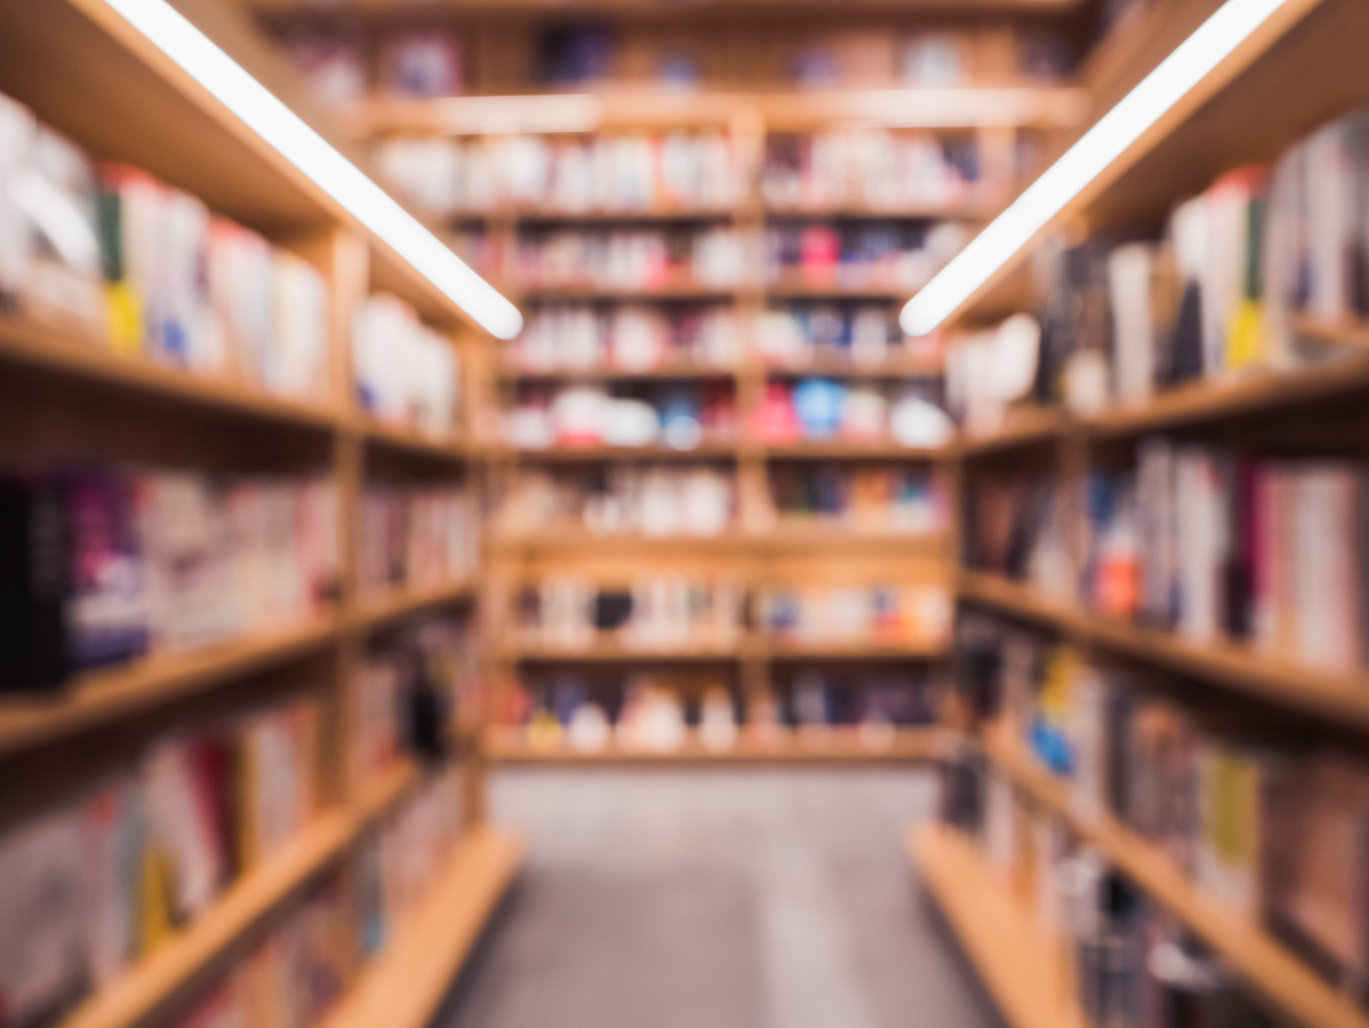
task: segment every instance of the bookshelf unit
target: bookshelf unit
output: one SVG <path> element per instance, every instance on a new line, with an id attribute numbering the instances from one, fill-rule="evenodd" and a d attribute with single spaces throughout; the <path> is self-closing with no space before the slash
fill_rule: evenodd
<path id="1" fill-rule="evenodd" d="M 302 259 L 321 275 L 330 295 L 326 394 L 313 401 L 286 399 L 234 377 L 205 377 L 139 356 L 121 356 L 90 329 L 9 312 L 0 319 L 0 404 L 6 462 L 43 466 L 87 462 L 253 473 L 308 470 L 331 484 L 337 507 L 338 573 L 334 596 L 320 615 L 200 646 L 166 651 L 81 674 L 49 692 L 0 696 L 0 758 L 10 781 L 54 782 L 31 796 L 5 795 L 0 813 L 7 831 L 49 802 L 83 796 L 97 778 L 173 731 L 247 713 L 284 695 L 305 694 L 318 706 L 318 745 L 306 751 L 302 772 L 321 809 L 282 849 L 242 868 L 186 923 L 54 1020 L 65 1028 L 135 1028 L 180 1017 L 286 918 L 321 878 L 349 872 L 362 848 L 432 782 L 439 769 L 400 753 L 375 774 L 353 775 L 348 763 L 355 728 L 350 691 L 370 639 L 415 615 L 477 608 L 476 574 L 448 583 L 364 597 L 357 585 L 361 490 L 372 478 L 479 487 L 478 464 L 464 427 L 444 439 L 373 419 L 359 408 L 350 365 L 352 312 L 371 292 L 396 293 L 463 355 L 463 377 L 486 343 L 463 312 L 174 66 L 101 0 L 44 0 L 0 5 L 0 89 L 96 158 L 142 168 Z M 380 995 L 404 991 L 404 1008 L 390 1007 L 386 1022 L 404 1028 L 422 1028 L 507 888 L 521 860 L 518 840 L 484 822 L 485 763 L 478 746 L 481 703 L 455 712 L 445 766 L 458 781 L 462 817 L 444 876 L 434 883 L 426 917 L 404 922 L 333 1015 L 339 1025 Z M 245 66 L 307 114 L 312 108 L 290 85 L 294 74 L 227 5 L 186 2 L 181 9 Z M 421 982 L 394 982 L 393 961 L 423 951 Z"/>
<path id="2" fill-rule="evenodd" d="M 827 304 L 847 318 L 863 303 L 891 311 L 914 287 L 881 273 L 853 278 L 810 275 L 789 267 L 760 272 L 767 231 L 829 225 L 833 231 L 885 223 L 905 231 L 959 225 L 967 232 L 991 218 L 1033 171 L 1033 155 L 1073 136 L 1091 116 L 1092 98 L 1068 77 L 1032 79 L 1018 72 L 1019 48 L 1036 29 L 1059 30 L 1076 47 L 1090 29 L 1086 5 L 1068 2 L 931 5 L 788 11 L 804 28 L 777 28 L 778 7 L 727 0 L 709 9 L 727 43 L 700 57 L 697 89 L 664 91 L 642 76 L 650 53 L 675 28 L 673 11 L 647 4 L 593 3 L 553 11 L 538 5 L 414 9 L 402 3 L 365 2 L 328 8 L 267 0 L 246 5 L 289 46 L 316 32 L 343 31 L 363 49 L 367 79 L 381 78 L 387 34 L 414 25 L 460 33 L 464 96 L 399 98 L 376 83 L 337 109 L 353 143 L 376 150 L 415 143 L 473 148 L 523 134 L 546 146 L 590 145 L 605 140 L 713 133 L 729 147 L 732 198 L 564 205 L 523 197 L 436 205 L 422 215 L 437 232 L 451 231 L 458 253 L 469 237 L 478 266 L 529 311 L 590 304 L 605 318 L 628 305 L 664 312 L 718 309 L 745 325 L 766 310 Z M 949 652 L 943 638 L 770 639 L 754 624 L 723 645 L 704 639 L 626 646 L 605 632 L 573 644 L 522 636 L 513 616 L 522 589 L 557 575 L 620 590 L 644 571 L 738 582 L 754 609 L 761 591 L 813 583 L 837 590 L 884 582 L 950 591 L 949 533 L 940 525 L 909 531 L 821 518 L 776 518 L 772 496 L 780 474 L 802 477 L 830 469 L 925 475 L 932 488 L 944 492 L 944 447 L 902 445 L 889 438 L 775 438 L 756 425 L 768 388 L 817 379 L 884 391 L 940 386 L 941 354 L 891 350 L 882 358 L 853 361 L 821 349 L 801 362 L 758 356 L 744 327 L 728 360 L 677 355 L 623 366 L 605 354 L 567 366 L 521 360 L 518 340 L 486 363 L 469 450 L 484 459 L 492 501 L 485 602 L 497 679 L 510 685 L 533 671 L 625 676 L 642 670 L 697 684 L 699 674 L 716 676 L 744 707 L 781 689 L 804 667 L 858 676 L 901 667 L 920 676 L 933 676 Z M 973 148 L 978 168 L 971 183 L 940 198 L 878 200 L 857 191 L 838 199 L 782 198 L 763 187 L 768 150 L 823 132 L 866 131 Z M 732 483 L 731 515 L 726 527 L 699 534 L 590 530 L 576 517 L 531 526 L 509 523 L 501 503 L 531 473 L 569 482 L 664 469 L 673 475 L 714 468 Z M 504 439 L 499 423 L 526 393 L 592 386 L 651 397 L 673 390 L 728 390 L 732 404 L 728 428 L 680 450 L 663 444 L 613 446 L 597 441 L 531 446 Z M 519 246 L 555 233 L 653 231 L 680 233 L 733 230 L 748 248 L 740 274 L 701 277 L 685 262 L 648 281 L 627 284 L 588 276 L 530 279 L 520 265 Z M 888 28 L 892 38 L 929 29 L 959 32 L 963 79 L 955 86 L 913 86 L 869 79 L 832 88 L 795 88 L 780 53 L 838 28 Z M 614 70 L 597 83 L 546 83 L 535 68 L 539 31 L 598 18 L 622 45 Z M 742 741 L 733 756 L 716 758 L 690 746 L 673 755 L 675 762 L 806 760 L 807 746 L 769 748 Z M 491 729 L 485 748 L 493 760 L 534 759 L 530 751 Z M 813 761 L 884 759 L 889 755 L 842 745 Z M 610 748 L 598 754 L 555 756 L 567 764 L 636 759 Z M 924 757 L 924 748 L 899 744 L 890 752 Z"/>
<path id="3" fill-rule="evenodd" d="M 1051 485 L 1061 526 L 1062 586 L 1029 560 L 1012 576 L 983 557 L 1001 541 L 964 545 L 956 574 L 961 670 L 969 696 L 987 680 L 1026 682 L 1030 713 L 981 697 L 993 714 L 952 710 L 954 738 L 987 794 L 1011 797 L 994 815 L 979 809 L 974 835 L 946 823 L 909 836 L 909 856 L 1010 1024 L 1088 1024 L 1079 1002 L 1084 931 L 1042 926 L 1039 899 L 1056 867 L 1039 867 L 1041 831 L 1057 832 L 1066 853 L 1097 855 L 1102 866 L 1214 956 L 1277 1024 L 1369 1025 L 1369 1013 L 1307 944 L 1274 927 L 1264 905 L 1251 912 L 1200 881 L 1211 829 L 1196 809 L 1184 843 L 1151 837 L 1103 808 L 1131 801 L 1086 790 L 1131 780 L 1133 754 L 1112 752 L 1136 736 L 1113 737 L 1111 724 L 1095 742 L 1107 757 L 1072 751 L 1074 761 L 1118 760 L 1096 771 L 1053 772 L 1029 747 L 1050 745 L 1026 734 L 1048 718 L 1042 695 L 1072 671 L 1024 669 L 1025 655 L 1068 653 L 1105 699 L 1123 709 L 1172 710 L 1192 724 L 1195 767 L 1211 747 L 1263 747 L 1310 761 L 1323 751 L 1354 753 L 1369 725 L 1369 677 L 1361 666 L 1315 664 L 1256 636 L 1257 627 L 1158 628 L 1139 603 L 1128 617 L 1103 612 L 1098 566 L 1105 499 L 1093 478 L 1137 474 L 1140 447 L 1153 440 L 1274 463 L 1314 457 L 1362 458 L 1355 436 L 1369 375 L 1361 323 L 1289 312 L 1287 330 L 1302 359 L 1295 366 L 1206 373 L 1135 402 L 1114 399 L 1088 413 L 1023 404 L 1008 407 L 998 430 L 963 436 L 951 449 L 961 541 L 992 521 L 974 505 L 1008 501 L 986 489 Z M 950 324 L 969 329 L 1042 303 L 1018 300 L 1028 263 L 1052 234 L 1073 244 L 1153 240 L 1173 208 L 1234 169 L 1277 159 L 1298 142 L 1369 101 L 1369 80 L 1346 54 L 1369 37 L 1364 6 L 1330 0 L 1286 5 L 1151 131 L 1067 205 L 1058 219 L 953 315 Z M 1220 5 L 1157 2 L 1095 51 L 1080 73 L 1103 110 Z M 1023 932 L 1061 960 L 1026 980 L 1011 981 Z M 992 891 L 1018 927 L 988 933 L 965 913 Z M 991 652 L 1004 664 L 980 678 L 967 665 Z M 991 868 L 990 852 L 1003 853 L 1005 831 L 1013 838 L 1008 868 Z M 1070 727 L 1066 737 L 1085 747 L 1083 728 Z M 1073 705 L 1063 717 L 1089 717 Z M 1230 503 L 1255 503 L 1231 492 Z M 1024 875 L 1038 881 L 1018 890 Z"/>

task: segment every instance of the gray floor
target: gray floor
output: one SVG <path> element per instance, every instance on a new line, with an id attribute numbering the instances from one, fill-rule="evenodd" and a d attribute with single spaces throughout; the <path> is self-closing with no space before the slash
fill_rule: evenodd
<path id="1" fill-rule="evenodd" d="M 440 1028 L 996 1028 L 1000 1023 L 914 881 L 899 841 L 906 824 L 929 815 L 933 788 L 923 772 L 782 772 L 745 770 L 729 772 L 504 771 L 495 780 L 492 799 L 496 820 L 525 832 L 531 853 L 523 878 L 441 1018 Z"/>

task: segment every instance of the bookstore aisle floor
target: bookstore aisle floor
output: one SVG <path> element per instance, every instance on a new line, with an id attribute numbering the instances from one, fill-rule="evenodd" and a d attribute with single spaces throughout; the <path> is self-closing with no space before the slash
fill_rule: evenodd
<path id="1" fill-rule="evenodd" d="M 570 775 L 534 770 L 505 770 L 492 778 L 492 812 L 498 823 L 525 832 L 530 859 L 520 882 L 437 1024 L 441 1028 L 523 1028 L 536 1025 L 584 1028 L 893 1028 L 997 1028 L 1001 1023 L 915 880 L 898 840 L 906 824 L 934 816 L 934 781 L 926 771 L 604 771 Z"/>

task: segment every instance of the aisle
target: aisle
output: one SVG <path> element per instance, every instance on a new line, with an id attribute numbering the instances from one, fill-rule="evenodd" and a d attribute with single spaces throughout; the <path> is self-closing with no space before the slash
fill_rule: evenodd
<path id="1" fill-rule="evenodd" d="M 441 1028 L 985 1028 L 1000 1024 L 913 883 L 899 840 L 910 819 L 927 816 L 932 802 L 931 780 L 919 772 L 595 772 L 568 774 L 508 770 L 495 778 L 492 799 L 495 820 L 526 833 L 532 854 L 521 886 L 440 1024 Z"/>

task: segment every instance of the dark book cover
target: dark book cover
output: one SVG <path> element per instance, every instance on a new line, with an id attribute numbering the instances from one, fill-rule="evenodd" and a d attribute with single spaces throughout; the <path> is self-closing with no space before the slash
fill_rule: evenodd
<path id="1" fill-rule="evenodd" d="M 57 481 L 36 477 L 0 479 L 0 692 L 56 688 L 69 674 L 67 631 L 65 609 L 68 587 L 68 538 L 65 501 Z"/>

